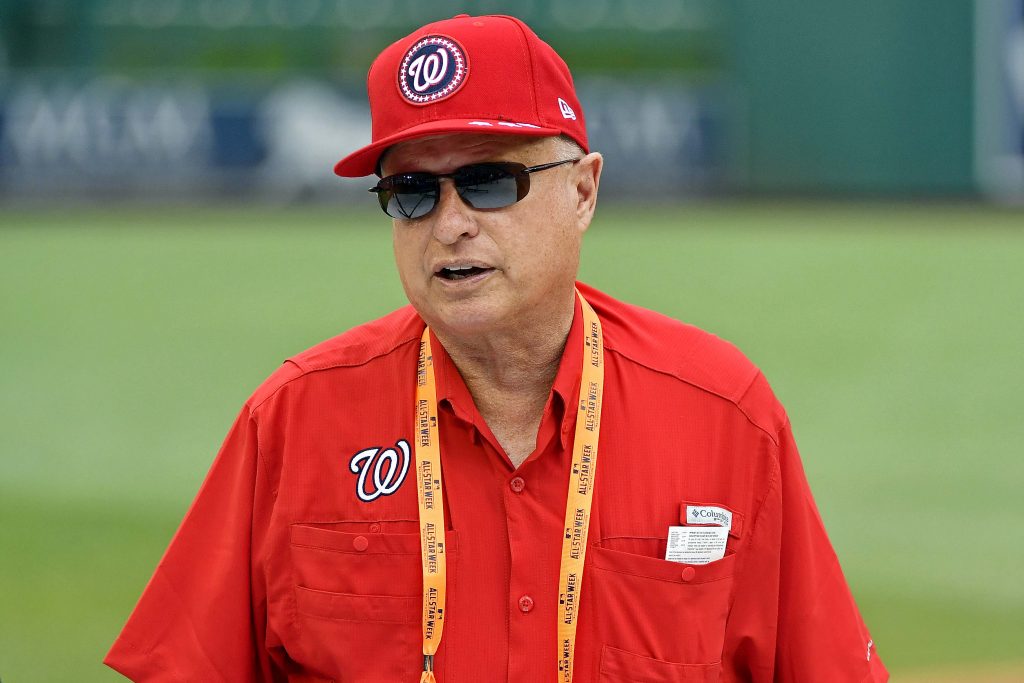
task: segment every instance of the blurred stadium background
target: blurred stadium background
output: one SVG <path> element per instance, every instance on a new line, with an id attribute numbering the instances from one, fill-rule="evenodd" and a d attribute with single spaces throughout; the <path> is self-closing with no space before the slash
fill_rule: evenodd
<path id="1" fill-rule="evenodd" d="M 0 0 L 0 448 L 0 677 L 6 682 L 119 680 L 98 663 L 134 604 L 196 489 L 229 423 L 249 392 L 286 356 L 404 303 L 390 257 L 388 222 L 365 192 L 367 181 L 343 181 L 330 174 L 332 162 L 370 137 L 362 79 L 376 51 L 424 22 L 461 13 L 514 13 L 529 22 L 573 67 L 595 148 L 607 156 L 601 209 L 587 242 L 582 278 L 625 299 L 692 322 L 735 342 L 765 370 L 791 415 L 823 515 L 879 648 L 898 681 L 1024 681 L 1024 420 L 1020 415 L 1024 364 L 1024 4 L 1023 0 L 821 0 L 481 1 L 341 0 Z"/>

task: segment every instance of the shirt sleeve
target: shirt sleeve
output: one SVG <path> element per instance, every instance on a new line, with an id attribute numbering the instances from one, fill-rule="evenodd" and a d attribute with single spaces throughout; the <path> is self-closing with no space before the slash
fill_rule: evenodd
<path id="1" fill-rule="evenodd" d="M 736 593 L 726 637 L 724 660 L 735 679 L 761 683 L 805 683 L 809 681 L 828 681 L 832 683 L 885 683 L 889 677 L 855 603 L 812 497 L 788 421 L 784 423 L 776 442 L 767 449 L 776 455 L 768 491 L 754 521 L 746 556 L 738 570 Z"/>
<path id="2" fill-rule="evenodd" d="M 160 683 L 174 681 L 274 681 L 271 656 L 263 644 L 266 639 L 265 593 L 252 560 L 253 548 L 260 540 L 253 532 L 253 510 L 258 488 L 265 485 L 259 463 L 256 423 L 247 407 L 237 418 L 198 493 L 128 621 L 103 662 L 135 682 Z"/>

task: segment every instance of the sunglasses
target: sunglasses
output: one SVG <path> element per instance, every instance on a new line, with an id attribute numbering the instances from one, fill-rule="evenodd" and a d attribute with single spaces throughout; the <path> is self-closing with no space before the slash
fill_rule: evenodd
<path id="1" fill-rule="evenodd" d="M 437 206 L 440 195 L 440 179 L 450 177 L 461 200 L 474 209 L 498 209 L 512 205 L 527 196 L 530 188 L 530 174 L 581 160 L 576 158 L 527 167 L 523 164 L 515 162 L 491 162 L 466 165 L 446 174 L 434 174 L 422 172 L 403 173 L 384 177 L 369 191 L 377 194 L 382 210 L 392 218 L 409 219 L 420 218 L 428 214 Z"/>

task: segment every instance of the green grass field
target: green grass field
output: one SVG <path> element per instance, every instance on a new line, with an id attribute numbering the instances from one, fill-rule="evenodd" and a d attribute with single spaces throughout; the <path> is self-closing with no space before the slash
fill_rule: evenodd
<path id="1" fill-rule="evenodd" d="M 582 279 L 617 296 L 704 327 L 738 344 L 764 370 L 788 409 L 822 513 L 882 656 L 895 673 L 1024 659 L 1024 399 L 1024 214 L 958 205 L 692 205 L 651 210 L 604 206 L 586 241 Z M 379 212 L 329 208 L 139 208 L 0 211 L 0 557 L 0 677 L 5 683 L 120 680 L 100 664 L 180 520 L 231 421 L 250 391 L 287 356 L 405 302 L 390 257 L 390 226 Z"/>

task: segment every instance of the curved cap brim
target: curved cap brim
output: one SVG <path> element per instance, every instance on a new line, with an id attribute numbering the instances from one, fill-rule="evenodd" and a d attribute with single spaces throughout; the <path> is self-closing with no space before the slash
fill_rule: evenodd
<path id="1" fill-rule="evenodd" d="M 517 135 L 535 137 L 556 136 L 562 133 L 561 129 L 514 122 L 485 119 L 453 119 L 428 122 L 417 125 L 376 141 L 348 155 L 335 165 L 334 171 L 339 177 L 361 177 L 376 174 L 378 160 L 387 148 L 404 141 L 436 135 L 452 133 L 463 133 Z"/>

